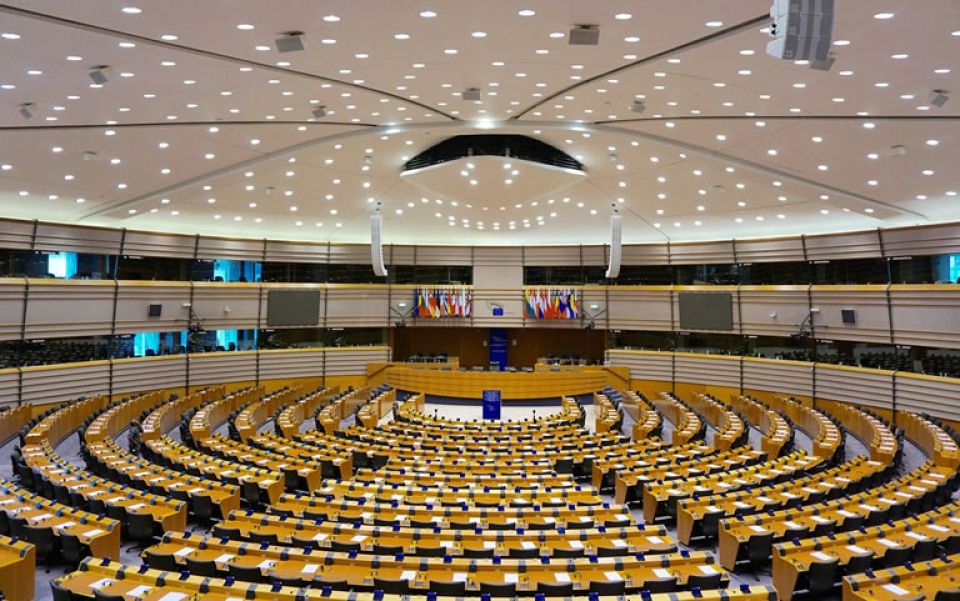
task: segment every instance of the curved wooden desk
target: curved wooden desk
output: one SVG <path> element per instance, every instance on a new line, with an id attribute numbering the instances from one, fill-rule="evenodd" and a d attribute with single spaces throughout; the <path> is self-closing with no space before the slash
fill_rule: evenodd
<path id="1" fill-rule="evenodd" d="M 608 384 L 608 375 L 603 368 L 587 368 L 576 371 L 496 372 L 451 371 L 432 369 L 420 369 L 408 366 L 394 365 L 387 369 L 386 381 L 390 386 L 400 390 L 420 392 L 430 395 L 458 398 L 481 399 L 484 390 L 500 390 L 502 400 L 540 399 L 592 393 L 602 389 Z"/>

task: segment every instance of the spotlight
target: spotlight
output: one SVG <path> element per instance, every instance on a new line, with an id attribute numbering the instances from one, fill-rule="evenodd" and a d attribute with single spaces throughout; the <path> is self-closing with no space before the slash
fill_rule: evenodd
<path id="1" fill-rule="evenodd" d="M 326 106 L 321 105 L 313 109 L 312 113 L 315 118 L 318 119 L 324 118 L 327 114 Z"/>
<path id="2" fill-rule="evenodd" d="M 93 68 L 89 73 L 90 78 L 94 84 L 102 85 L 108 82 L 111 75 L 111 71 L 110 66 L 102 65 Z"/>
<path id="3" fill-rule="evenodd" d="M 576 25 L 569 30 L 569 45 L 584 45 L 595 46 L 599 44 L 600 31 L 596 25 L 587 25 L 583 24 Z"/>
<path id="4" fill-rule="evenodd" d="M 19 113 L 22 117 L 27 120 L 31 119 L 34 113 L 35 105 L 32 103 L 24 103 L 20 105 Z"/>
<path id="5" fill-rule="evenodd" d="M 292 31 L 282 34 L 282 37 L 276 39 L 275 44 L 276 48 L 279 53 L 285 53 L 305 50 L 304 33 L 299 31 Z"/>
<path id="6" fill-rule="evenodd" d="M 481 92 L 480 88 L 468 88 L 462 92 L 462 96 L 463 100 L 468 101 L 481 101 Z"/>
<path id="7" fill-rule="evenodd" d="M 949 99 L 948 94 L 946 90 L 936 89 L 938 90 L 933 90 L 933 94 L 931 99 L 930 104 L 938 108 L 942 108 L 946 104 Z"/>
<path id="8" fill-rule="evenodd" d="M 645 103 L 640 100 L 635 100 L 631 106 L 630 111 L 640 114 L 644 113 L 646 109 Z"/>

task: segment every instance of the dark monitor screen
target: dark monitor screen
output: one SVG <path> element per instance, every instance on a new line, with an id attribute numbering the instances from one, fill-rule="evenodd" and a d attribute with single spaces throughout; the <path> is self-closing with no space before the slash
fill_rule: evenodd
<path id="1" fill-rule="evenodd" d="M 728 331 L 733 330 L 733 316 L 732 295 L 728 292 L 679 292 L 679 306 L 680 330 L 717 330 Z"/>
<path id="2" fill-rule="evenodd" d="M 297 326 L 314 326 L 319 325 L 320 317 L 320 291 L 304 291 L 268 290 L 267 323 L 268 327 Z"/>

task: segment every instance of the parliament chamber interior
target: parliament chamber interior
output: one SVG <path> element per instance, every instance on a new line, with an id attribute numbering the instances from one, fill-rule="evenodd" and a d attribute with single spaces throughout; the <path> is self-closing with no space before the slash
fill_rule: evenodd
<path id="1" fill-rule="evenodd" d="M 960 4 L 950 0 L 603 0 L 355 0 L 165 0 L 11 0 L 0 5 L 0 598 L 15 601 L 432 601 L 520 599 L 590 601 L 960 601 L 960 99 Z"/>

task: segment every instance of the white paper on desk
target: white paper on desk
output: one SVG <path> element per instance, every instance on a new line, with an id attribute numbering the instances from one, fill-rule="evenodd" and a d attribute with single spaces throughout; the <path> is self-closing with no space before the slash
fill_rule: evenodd
<path id="1" fill-rule="evenodd" d="M 98 590 L 109 585 L 113 583 L 113 580 L 109 578 L 104 578 L 93 582 L 89 585 L 92 590 Z"/>
<path id="2" fill-rule="evenodd" d="M 504 582 L 510 584 L 510 583 L 515 584 L 519 582 L 519 578 L 517 573 L 504 573 Z"/>
<path id="3" fill-rule="evenodd" d="M 144 585 L 140 585 L 124 593 L 124 596 L 129 597 L 139 597 L 152 590 L 152 587 Z"/>
<path id="4" fill-rule="evenodd" d="M 84 536 L 89 537 L 93 537 L 101 534 L 105 532 L 104 531 L 100 529 L 94 529 L 83 533 Z"/>
<path id="5" fill-rule="evenodd" d="M 414 570 L 403 570 L 399 579 L 409 581 L 414 581 L 416 578 L 417 572 Z"/>
<path id="6" fill-rule="evenodd" d="M 328 534 L 318 533 L 320 534 L 316 534 L 313 538 L 314 541 L 322 541 L 328 538 Z"/>
<path id="7" fill-rule="evenodd" d="M 549 517 L 545 517 L 544 519 L 543 517 L 543 522 L 549 524 L 555 524 L 556 522 L 555 518 Z"/>
<path id="8" fill-rule="evenodd" d="M 454 542 L 452 541 L 439 541 L 439 546 L 446 549 L 452 548 L 454 546 Z"/>
<path id="9" fill-rule="evenodd" d="M 570 583 L 571 581 L 569 574 L 566 572 L 555 572 L 555 578 L 558 583 Z"/>
<path id="10" fill-rule="evenodd" d="M 918 532 L 909 531 L 904 533 L 906 537 L 907 536 L 917 540 L 926 540 L 928 537 L 922 534 L 916 533 Z"/>
<path id="11" fill-rule="evenodd" d="M 811 516 L 811 520 L 818 522 L 816 523 L 824 524 L 829 523 L 830 520 L 827 519 L 820 516 Z"/>
<path id="12" fill-rule="evenodd" d="M 623 548 L 627 547 L 627 542 L 621 539 L 614 539 L 610 541 L 614 547 Z"/>
<path id="13" fill-rule="evenodd" d="M 648 536 L 647 538 L 651 543 L 656 544 L 661 544 L 663 543 L 663 539 L 657 536 Z"/>
<path id="14" fill-rule="evenodd" d="M 868 554 L 869 550 L 859 546 L 855 545 L 847 545 L 847 549 L 857 554 Z"/>
<path id="15" fill-rule="evenodd" d="M 931 524 L 927 526 L 927 527 L 936 531 L 941 532 L 948 532 L 951 530 L 943 526 L 936 524 Z"/>
<path id="16" fill-rule="evenodd" d="M 483 541 L 483 548 L 486 549 L 495 549 L 496 547 L 496 542 L 494 541 Z"/>
<path id="17" fill-rule="evenodd" d="M 70 527 L 75 525 L 77 523 L 72 521 L 67 521 L 69 522 L 62 522 L 64 523 L 54 525 L 53 527 L 58 530 L 63 530 Z"/>
<path id="18" fill-rule="evenodd" d="M 45 520 L 49 518 L 53 517 L 53 514 L 48 513 L 44 513 L 39 515 L 34 516 L 30 519 L 34 521 L 38 521 Z"/>
<path id="19" fill-rule="evenodd" d="M 268 569 L 272 568 L 276 564 L 276 560 L 267 559 L 260 562 L 257 567 L 261 569 Z"/>
<path id="20" fill-rule="evenodd" d="M 452 581 L 456 583 L 457 582 L 466 582 L 468 576 L 467 573 L 457 572 L 452 574 Z"/>
<path id="21" fill-rule="evenodd" d="M 758 525 L 751 525 L 750 528 L 753 532 L 764 533 L 768 531 L 763 527 Z"/>
<path id="22" fill-rule="evenodd" d="M 365 535 L 356 535 L 351 538 L 351 541 L 356 543 L 360 543 L 369 538 Z"/>
<path id="23" fill-rule="evenodd" d="M 537 547 L 533 542 L 529 541 L 522 541 L 520 546 L 524 549 L 528 550 L 537 548 Z"/>
<path id="24" fill-rule="evenodd" d="M 705 574 L 710 575 L 718 574 L 719 573 L 713 566 L 707 565 L 699 566 L 700 571 Z"/>
<path id="25" fill-rule="evenodd" d="M 894 584 L 886 584 L 881 587 L 884 589 L 899 596 L 904 596 L 909 595 L 909 591 L 905 589 Z"/>
<path id="26" fill-rule="evenodd" d="M 308 564 L 303 567 L 302 574 L 311 574 L 309 575 L 315 574 L 319 569 L 321 567 L 317 564 Z"/>
<path id="27" fill-rule="evenodd" d="M 582 542 L 578 540 L 570 540 L 569 543 L 570 548 L 577 549 L 583 549 L 584 546 Z"/>
<path id="28" fill-rule="evenodd" d="M 668 570 L 661 568 L 655 568 L 653 571 L 654 575 L 660 578 L 672 578 L 673 576 Z"/>
<path id="29" fill-rule="evenodd" d="M 179 592 L 169 592 L 162 596 L 158 601 L 181 601 L 187 598 L 188 596 L 187 594 Z"/>
<path id="30" fill-rule="evenodd" d="M 622 576 L 616 571 L 605 571 L 604 574 L 608 581 L 614 582 L 623 580 Z"/>
<path id="31" fill-rule="evenodd" d="M 834 558 L 824 553 L 819 551 L 811 552 L 811 556 L 822 561 L 830 561 Z"/>
<path id="32" fill-rule="evenodd" d="M 175 556 L 183 557 L 193 553 L 196 549 L 189 547 L 185 547 L 173 552 Z"/>
<path id="33" fill-rule="evenodd" d="M 881 538 L 877 540 L 877 542 L 883 545 L 891 548 L 899 546 L 898 543 L 895 542 L 885 538 Z"/>

